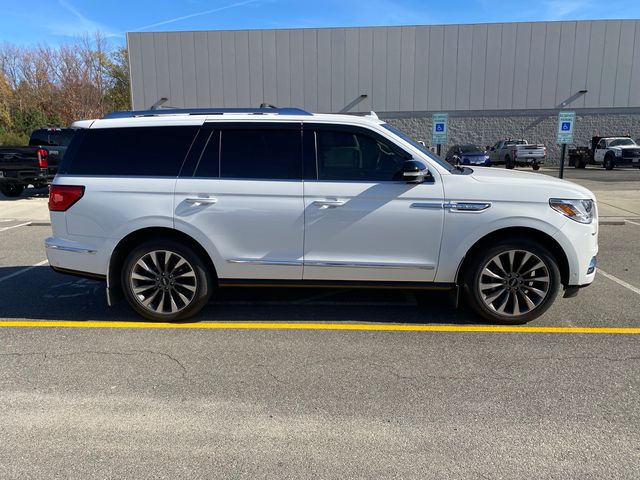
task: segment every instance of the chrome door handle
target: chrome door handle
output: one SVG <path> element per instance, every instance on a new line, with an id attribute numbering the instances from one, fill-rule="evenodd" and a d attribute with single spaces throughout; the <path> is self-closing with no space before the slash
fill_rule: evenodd
<path id="1" fill-rule="evenodd" d="M 216 198 L 208 197 L 197 197 L 193 198 L 186 198 L 184 202 L 195 205 L 211 204 L 215 204 L 217 203 L 217 199 Z"/>
<path id="2" fill-rule="evenodd" d="M 320 207 L 321 209 L 336 208 L 342 206 L 346 203 L 345 201 L 331 200 L 324 200 L 322 201 L 315 201 L 314 200 L 313 205 Z"/>

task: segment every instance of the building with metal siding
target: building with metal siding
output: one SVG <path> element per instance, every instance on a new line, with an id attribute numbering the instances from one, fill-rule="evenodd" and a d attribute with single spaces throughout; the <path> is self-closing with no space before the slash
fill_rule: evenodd
<path id="1" fill-rule="evenodd" d="M 637 129 L 632 134 L 640 137 L 640 20 L 608 20 L 432 26 L 138 33 L 127 33 L 131 72 L 133 109 L 148 108 L 164 96 L 173 107 L 256 106 L 265 103 L 281 106 L 295 106 L 318 112 L 338 112 L 351 105 L 350 112 L 376 111 L 379 115 L 398 120 L 416 136 L 426 137 L 432 112 L 449 112 L 452 117 L 452 142 L 469 140 L 456 137 L 458 130 L 463 137 L 466 131 L 481 143 L 490 143 L 501 136 L 526 135 L 555 136 L 544 128 L 545 121 L 535 122 L 537 116 L 553 116 L 557 109 L 565 107 L 589 117 L 590 131 L 581 132 L 579 122 L 577 134 L 586 138 L 609 129 Z M 498 122 L 478 139 L 477 130 L 469 131 L 483 117 L 512 119 L 503 132 Z M 551 144 L 552 138 L 528 138 Z M 624 117 L 623 126 L 613 126 L 619 117 Z"/>

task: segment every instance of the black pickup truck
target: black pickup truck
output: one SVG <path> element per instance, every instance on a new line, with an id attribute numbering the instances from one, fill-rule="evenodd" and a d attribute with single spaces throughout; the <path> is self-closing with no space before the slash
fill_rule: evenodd
<path id="1" fill-rule="evenodd" d="M 0 192 L 9 197 L 18 197 L 30 183 L 38 189 L 49 184 L 56 174 L 58 165 L 64 154 L 75 130 L 71 129 L 39 129 L 33 131 L 28 146 L 0 146 Z"/>

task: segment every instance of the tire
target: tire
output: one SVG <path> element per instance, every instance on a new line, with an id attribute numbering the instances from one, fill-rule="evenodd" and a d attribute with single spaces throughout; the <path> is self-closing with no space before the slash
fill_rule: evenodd
<path id="1" fill-rule="evenodd" d="M 510 156 L 506 154 L 505 159 L 505 168 L 508 169 L 514 169 L 515 165 L 511 160 Z"/>
<path id="2" fill-rule="evenodd" d="M 0 190 L 5 196 L 10 197 L 19 197 L 25 189 L 25 186 L 21 184 L 11 183 L 0 183 Z"/>
<path id="3" fill-rule="evenodd" d="M 585 169 L 586 165 L 586 162 L 580 161 L 579 161 L 575 164 L 575 168 L 580 169 Z"/>
<path id="4" fill-rule="evenodd" d="M 607 154 L 604 159 L 603 163 L 603 167 L 607 170 L 613 170 L 615 165 L 615 161 L 612 155 L 611 154 Z"/>
<path id="5" fill-rule="evenodd" d="M 533 164 L 532 167 L 534 171 L 536 171 L 540 170 L 540 165 L 538 164 Z"/>
<path id="6" fill-rule="evenodd" d="M 501 240 L 492 247 L 480 250 L 470 259 L 469 266 L 464 276 L 464 287 L 466 299 L 474 311 L 484 318 L 497 324 L 512 325 L 524 324 L 542 315 L 550 306 L 556 297 L 560 287 L 560 274 L 557 262 L 551 253 L 543 246 L 529 239 L 517 237 Z"/>
<path id="7" fill-rule="evenodd" d="M 121 273 L 121 284 L 124 295 L 133 310 L 146 319 L 166 322 L 186 319 L 198 313 L 207 303 L 211 295 L 213 286 L 212 273 L 208 269 L 203 258 L 187 246 L 170 239 L 160 239 L 143 243 L 134 249 L 125 259 Z"/>

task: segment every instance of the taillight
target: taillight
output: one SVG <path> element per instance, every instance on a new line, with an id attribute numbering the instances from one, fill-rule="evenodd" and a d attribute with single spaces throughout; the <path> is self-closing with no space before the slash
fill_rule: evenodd
<path id="1" fill-rule="evenodd" d="M 40 168 L 47 168 L 48 166 L 48 152 L 45 148 L 41 148 L 36 151 L 36 152 L 39 165 Z"/>
<path id="2" fill-rule="evenodd" d="M 79 200 L 83 197 L 85 186 L 73 186 L 51 185 L 49 195 L 49 201 L 48 205 L 50 211 L 66 211 Z"/>

